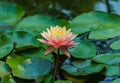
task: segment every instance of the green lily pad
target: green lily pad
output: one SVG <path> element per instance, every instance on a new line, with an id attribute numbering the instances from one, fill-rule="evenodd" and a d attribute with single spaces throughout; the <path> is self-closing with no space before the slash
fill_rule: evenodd
<path id="1" fill-rule="evenodd" d="M 51 27 L 49 26 L 54 26 L 59 24 L 59 20 L 53 17 L 44 15 L 35 15 L 33 16 L 29 16 L 25 18 L 19 23 L 18 24 L 16 27 L 17 28 L 26 28 L 30 30 L 42 32 L 41 31 L 47 30 L 45 29 Z"/>
<path id="2" fill-rule="evenodd" d="M 0 61 L 0 78 L 1 78 L 5 76 L 10 74 L 11 73 L 10 69 L 6 63 L 2 61 Z"/>
<path id="3" fill-rule="evenodd" d="M 3 33 L 0 37 L 0 48 L 1 46 L 0 51 L 0 58 L 2 58 L 11 52 L 14 46 L 14 43 L 16 43 L 16 46 L 15 47 L 17 51 L 20 50 L 18 51 L 22 50 L 34 47 L 39 47 L 39 46 L 43 47 L 42 43 L 39 42 L 36 37 L 29 33 L 22 31 L 17 31 L 15 32 L 11 32 L 4 34 Z"/>
<path id="4" fill-rule="evenodd" d="M 72 30 L 74 33 L 81 34 L 85 32 L 91 31 L 89 37 L 91 39 L 104 39 L 113 38 L 120 35 L 119 30 L 120 32 L 120 26 L 119 28 L 120 24 L 120 16 L 112 14 L 110 14 L 98 11 L 93 11 L 95 12 L 85 13 L 83 14 L 78 16 L 71 21 L 70 20 L 70 25 L 72 29 Z"/>
<path id="5" fill-rule="evenodd" d="M 40 45 L 40 44 L 36 37 L 35 38 L 32 34 L 22 31 L 16 31 L 18 32 L 14 32 L 12 36 L 13 43 L 14 42 L 16 42 L 17 46 L 16 44 L 16 49 L 19 50 L 21 50 L 32 47 L 39 47 Z"/>
<path id="6" fill-rule="evenodd" d="M 113 49 L 116 50 L 120 50 L 120 40 L 114 42 L 109 46 Z"/>
<path id="7" fill-rule="evenodd" d="M 31 49 L 27 49 L 19 52 L 18 54 L 21 56 L 23 56 L 31 58 L 41 58 L 46 59 L 52 62 L 53 64 L 54 62 L 54 58 L 52 54 L 44 55 L 45 52 L 46 51 L 40 48 L 29 48 Z"/>
<path id="8" fill-rule="evenodd" d="M 49 61 L 45 59 L 35 58 L 30 58 L 21 56 L 14 54 L 13 54 L 7 58 L 7 62 L 10 67 L 11 67 L 13 75 L 20 78 L 29 79 L 36 79 L 41 77 L 49 73 L 53 68 L 53 64 Z"/>
<path id="9" fill-rule="evenodd" d="M 112 83 L 119 83 L 120 82 L 120 78 L 113 80 Z"/>
<path id="10" fill-rule="evenodd" d="M 4 23 L 0 23 L 0 34 L 6 33 L 11 31 L 12 30 L 12 26 L 9 25 L 11 24 Z"/>
<path id="11" fill-rule="evenodd" d="M 16 4 L 10 3 L 6 1 L 0 1 L 0 22 L 7 23 L 13 25 L 17 23 L 22 17 L 24 15 L 24 11 L 22 7 L 21 7 Z"/>
<path id="12" fill-rule="evenodd" d="M 106 69 L 105 75 L 110 76 L 120 76 L 120 70 L 119 66 L 113 65 L 109 65 L 111 66 L 107 66 Z"/>
<path id="13" fill-rule="evenodd" d="M 43 77 L 42 83 L 54 83 L 53 75 L 47 75 Z"/>
<path id="14" fill-rule="evenodd" d="M 2 79 L 2 83 L 18 83 L 11 77 L 13 76 L 8 75 L 6 77 L 5 75 Z"/>
<path id="15" fill-rule="evenodd" d="M 38 41 L 36 37 L 29 33 L 22 31 L 14 31 L 16 32 L 12 32 L 5 34 L 10 40 L 8 40 L 12 42 L 10 43 L 16 43 L 16 48 L 17 50 L 21 50 L 33 47 L 39 47 L 40 46 L 40 42 Z"/>
<path id="16" fill-rule="evenodd" d="M 95 56 L 96 52 L 96 48 L 93 43 L 87 40 L 82 40 L 81 39 L 80 44 L 74 46 L 73 48 L 69 49 L 69 51 L 73 57 L 79 58 L 82 59 L 87 59 L 92 57 Z"/>
<path id="17" fill-rule="evenodd" d="M 72 81 L 68 80 L 57 80 L 59 81 L 55 81 L 55 83 L 74 83 Z"/>
<path id="18" fill-rule="evenodd" d="M 11 42 L 9 37 L 6 36 L 8 35 L 3 34 L 5 35 L 0 35 L 0 58 L 2 58 L 6 56 L 10 53 L 13 48 L 13 44 Z"/>
<path id="19" fill-rule="evenodd" d="M 119 64 L 120 62 L 120 53 L 116 53 L 110 54 L 111 53 L 107 53 L 105 54 L 101 54 L 96 56 L 92 58 L 92 60 L 99 63 L 110 64 L 110 65 L 115 64 Z"/>
<path id="20" fill-rule="evenodd" d="M 76 76 L 83 75 L 84 76 L 94 73 L 100 72 L 104 67 L 104 65 L 102 64 L 94 64 L 90 62 L 92 61 L 87 60 L 85 61 L 76 61 L 72 62 L 72 65 L 63 65 L 61 68 L 65 71 L 71 75 Z"/>

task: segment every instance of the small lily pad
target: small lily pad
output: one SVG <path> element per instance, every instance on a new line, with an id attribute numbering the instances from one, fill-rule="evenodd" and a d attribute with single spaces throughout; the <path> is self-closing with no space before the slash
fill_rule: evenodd
<path id="1" fill-rule="evenodd" d="M 70 52 L 72 56 L 78 58 L 82 59 L 86 59 L 91 58 L 96 55 L 96 49 L 95 45 L 91 42 L 87 40 L 81 40 L 79 44 L 74 46 L 73 48 L 69 49 Z"/>
<path id="2" fill-rule="evenodd" d="M 87 60 L 85 61 L 76 61 L 72 62 L 72 65 L 63 65 L 61 68 L 65 71 L 71 75 L 75 76 L 79 76 L 80 75 L 84 76 L 94 73 L 100 72 L 104 67 L 104 65 L 102 64 L 94 64 L 90 62 L 92 61 Z"/>
<path id="3" fill-rule="evenodd" d="M 120 40 L 116 40 L 118 41 L 113 42 L 110 46 L 112 49 L 116 50 L 120 50 Z"/>
<path id="4" fill-rule="evenodd" d="M 106 70 L 105 75 L 110 76 L 120 76 L 120 70 L 119 66 L 114 65 L 110 65 L 106 67 Z"/>
<path id="5" fill-rule="evenodd" d="M 107 53 L 105 54 L 101 54 L 96 56 L 91 59 L 96 62 L 101 63 L 112 65 L 113 64 L 119 64 L 120 62 L 120 53 L 116 53 L 110 54 L 111 53 Z"/>

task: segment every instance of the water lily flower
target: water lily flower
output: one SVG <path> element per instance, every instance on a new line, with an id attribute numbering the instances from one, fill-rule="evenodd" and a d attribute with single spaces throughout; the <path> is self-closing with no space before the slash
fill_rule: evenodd
<path id="1" fill-rule="evenodd" d="M 46 32 L 44 31 L 40 34 L 46 39 L 38 39 L 39 41 L 43 43 L 48 45 L 48 47 L 45 53 L 45 55 L 46 55 L 54 51 L 56 49 L 54 48 L 59 48 L 66 56 L 70 58 L 70 54 L 68 50 L 68 48 L 69 48 L 75 45 L 75 44 L 79 44 L 78 43 L 71 41 L 78 35 L 73 34 L 71 31 L 71 29 L 67 30 L 66 29 L 65 25 L 64 27 L 56 26 L 53 27 L 52 25 L 49 30 L 48 28 Z"/>

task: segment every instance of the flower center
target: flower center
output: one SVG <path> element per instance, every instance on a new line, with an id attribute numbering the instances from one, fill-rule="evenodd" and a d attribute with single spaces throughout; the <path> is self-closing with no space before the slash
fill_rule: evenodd
<path id="1" fill-rule="evenodd" d="M 58 39 L 64 37 L 66 33 L 66 29 L 64 28 L 52 28 L 51 31 L 51 33 L 53 37 Z"/>

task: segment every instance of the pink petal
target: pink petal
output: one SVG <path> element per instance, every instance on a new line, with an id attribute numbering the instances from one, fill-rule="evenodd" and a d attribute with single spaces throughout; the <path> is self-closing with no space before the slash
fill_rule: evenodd
<path id="1" fill-rule="evenodd" d="M 67 47 L 60 47 L 60 49 L 66 56 L 70 58 L 71 57 L 69 51 L 68 52 Z"/>
<path id="2" fill-rule="evenodd" d="M 49 38 L 49 34 L 46 32 L 41 33 L 41 35 L 47 40 L 51 39 Z"/>
<path id="3" fill-rule="evenodd" d="M 72 35 L 68 37 L 64 40 L 63 41 L 63 45 L 65 45 L 69 43 L 70 41 L 71 43 L 71 39 L 72 40 L 78 35 Z"/>
<path id="4" fill-rule="evenodd" d="M 79 44 L 79 42 L 75 42 L 71 41 L 72 42 L 68 42 L 66 45 L 67 47 L 71 47 L 77 44 Z"/>
<path id="5" fill-rule="evenodd" d="M 36 39 L 39 41 L 43 43 L 48 44 L 48 41 L 43 39 Z"/>
<path id="6" fill-rule="evenodd" d="M 55 47 L 52 46 L 48 46 L 47 50 L 45 51 L 45 55 L 49 54 L 50 53 L 55 50 Z"/>

